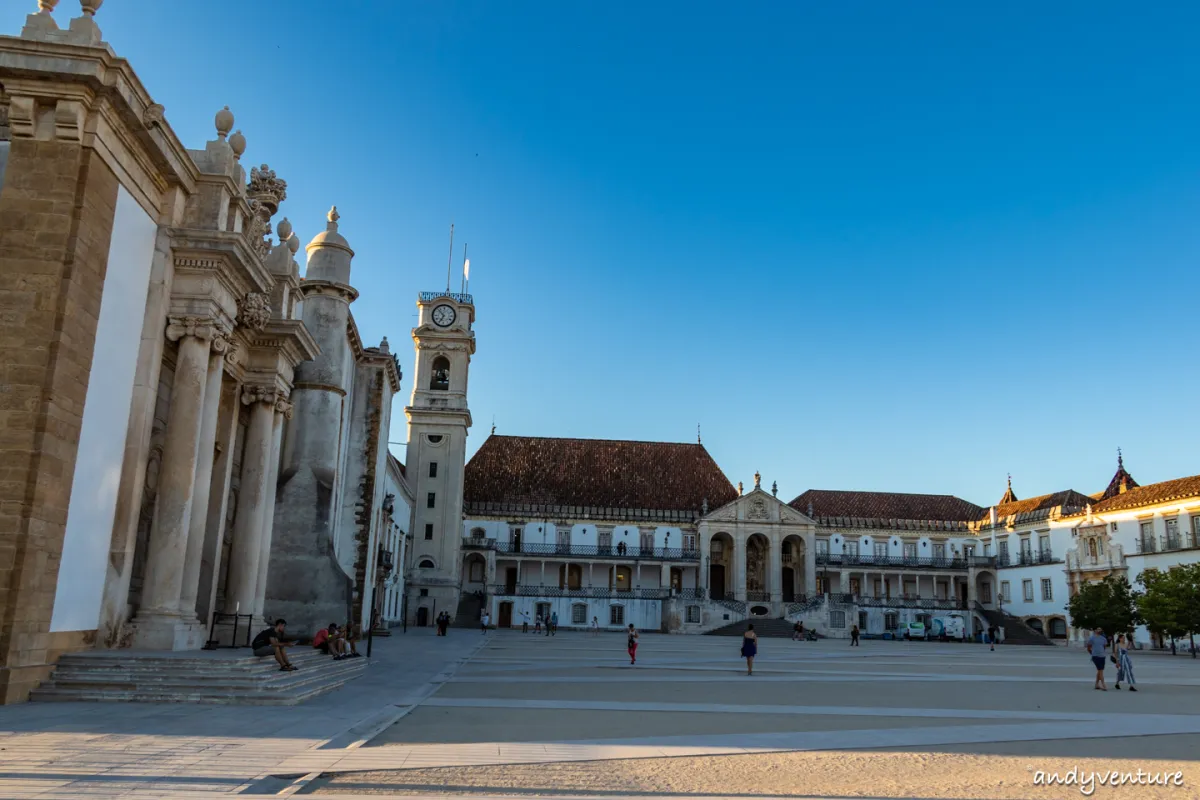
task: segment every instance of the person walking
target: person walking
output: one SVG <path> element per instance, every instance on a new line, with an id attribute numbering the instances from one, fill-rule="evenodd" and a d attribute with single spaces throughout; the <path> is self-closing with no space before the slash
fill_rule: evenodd
<path id="1" fill-rule="evenodd" d="M 859 628 L 857 624 L 852 626 L 851 633 L 851 646 L 859 646 L 859 642 L 860 632 Z"/>
<path id="2" fill-rule="evenodd" d="M 987 629 L 987 634 L 990 645 L 990 650 L 994 651 L 995 647 L 996 629 L 993 625 Z"/>
<path id="3" fill-rule="evenodd" d="M 636 664 L 636 656 L 639 634 L 633 623 L 628 625 L 627 651 L 631 660 L 631 665 Z"/>
<path id="4" fill-rule="evenodd" d="M 551 621 L 550 632 L 552 636 L 556 635 L 558 624 L 558 616 L 555 610 L 551 615 Z"/>
<path id="5" fill-rule="evenodd" d="M 597 617 L 593 617 L 591 624 L 591 630 L 593 634 L 598 636 L 600 632 L 600 628 L 599 623 Z"/>
<path id="6" fill-rule="evenodd" d="M 1134 676 L 1132 663 L 1129 654 L 1129 650 L 1132 646 L 1132 637 L 1125 634 L 1118 634 L 1113 647 L 1114 651 L 1113 656 L 1118 668 L 1118 674 L 1114 688 L 1120 691 L 1122 679 L 1129 683 L 1129 691 L 1136 692 L 1136 681 Z"/>
<path id="7" fill-rule="evenodd" d="M 751 622 L 743 636 L 741 650 L 741 656 L 747 660 L 747 676 L 752 675 L 754 659 L 757 653 L 757 634 L 755 633 L 753 624 Z"/>
<path id="8" fill-rule="evenodd" d="M 538 611 L 535 618 L 535 622 L 534 631 L 535 635 L 539 635 L 542 631 L 543 617 L 542 613 Z"/>
<path id="9" fill-rule="evenodd" d="M 1086 647 L 1090 657 L 1096 669 L 1096 675 L 1094 689 L 1098 690 L 1107 691 L 1104 679 L 1106 638 L 1101 628 L 1096 628 L 1092 636 L 1087 640 Z"/>
<path id="10" fill-rule="evenodd" d="M 490 624 L 490 616 L 486 610 L 482 614 L 480 619 L 481 623 L 481 631 L 485 636 L 487 632 Z"/>
<path id="11" fill-rule="evenodd" d="M 528 610 L 522 610 L 521 614 L 522 616 L 522 632 L 527 634 L 529 631 L 529 623 L 530 615 Z"/>

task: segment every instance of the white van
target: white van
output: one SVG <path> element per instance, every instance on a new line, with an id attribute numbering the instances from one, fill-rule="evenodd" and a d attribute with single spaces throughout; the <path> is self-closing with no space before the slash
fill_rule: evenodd
<path id="1" fill-rule="evenodd" d="M 937 615 L 933 617 L 930 635 L 934 638 L 943 639 L 962 640 L 966 630 L 965 621 L 962 614 L 955 613 Z"/>

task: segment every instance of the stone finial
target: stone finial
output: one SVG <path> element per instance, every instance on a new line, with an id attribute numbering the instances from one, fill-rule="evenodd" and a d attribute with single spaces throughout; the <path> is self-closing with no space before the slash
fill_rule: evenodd
<path id="1" fill-rule="evenodd" d="M 233 128 L 234 122 L 234 116 L 227 105 L 222 110 L 218 111 L 214 118 L 214 122 L 219 140 L 224 141 Z"/>
<path id="2" fill-rule="evenodd" d="M 772 487 L 772 494 L 777 497 L 778 488 L 777 486 L 777 482 L 773 482 Z"/>
<path id="3" fill-rule="evenodd" d="M 761 477 L 760 473 L 756 470 L 754 477 L 754 485 L 756 490 L 761 488 Z"/>
<path id="4" fill-rule="evenodd" d="M 229 138 L 229 144 L 233 152 L 235 159 L 239 160 L 244 153 L 247 145 L 245 137 L 239 129 Z"/>
<path id="5" fill-rule="evenodd" d="M 336 231 L 339 218 L 340 220 L 340 215 L 337 210 L 336 205 L 333 205 L 328 213 L 327 218 L 328 222 L 327 229 Z"/>
<path id="6" fill-rule="evenodd" d="M 81 9 L 84 16 L 90 18 L 94 16 L 96 12 L 101 6 L 104 0 L 80 0 Z"/>
<path id="7" fill-rule="evenodd" d="M 386 354 L 390 354 L 390 346 L 388 340 L 386 336 L 384 336 L 381 341 L 379 348 L 380 352 Z"/>
<path id="8" fill-rule="evenodd" d="M 276 225 L 276 232 L 281 242 L 286 242 L 291 236 L 294 228 L 286 216 Z"/>
<path id="9" fill-rule="evenodd" d="M 39 10 L 38 13 L 48 15 L 53 12 L 59 0 L 39 0 L 38 5 Z"/>
<path id="10" fill-rule="evenodd" d="M 744 492 L 743 483 L 739 480 L 737 487 L 739 496 L 742 496 Z"/>
<path id="11" fill-rule="evenodd" d="M 289 250 L 293 257 L 296 255 L 300 247 L 300 241 L 297 235 L 293 233 L 288 239 L 286 243 Z"/>

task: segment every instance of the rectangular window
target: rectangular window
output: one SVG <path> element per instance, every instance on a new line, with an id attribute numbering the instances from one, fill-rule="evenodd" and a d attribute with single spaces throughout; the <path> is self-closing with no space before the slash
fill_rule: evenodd
<path id="1" fill-rule="evenodd" d="M 429 492 L 427 496 L 427 508 L 431 509 L 435 508 L 436 504 L 436 492 Z"/>
<path id="2" fill-rule="evenodd" d="M 829 551 L 829 541 L 825 539 L 816 540 L 816 553 L 819 555 L 828 555 Z"/>
<path id="3" fill-rule="evenodd" d="M 903 553 L 906 558 L 917 558 L 917 543 L 904 543 L 903 548 Z"/>
<path id="4" fill-rule="evenodd" d="M 885 558 L 887 555 L 887 542 L 874 542 L 874 556 L 878 558 Z"/>
<path id="5" fill-rule="evenodd" d="M 907 598 L 914 598 L 918 597 L 916 582 L 905 582 L 903 586 L 903 595 Z"/>
<path id="6" fill-rule="evenodd" d="M 478 583 L 483 582 L 484 578 L 485 565 L 484 562 L 477 560 L 471 560 L 469 567 L 469 582 L 473 582 Z"/>
<path id="7" fill-rule="evenodd" d="M 437 470 L 438 466 L 437 462 L 431 462 L 429 465 L 429 478 L 437 478 Z"/>
<path id="8" fill-rule="evenodd" d="M 699 624 L 701 621 L 701 608 L 697 605 L 687 606 L 687 623 L 692 624 Z"/>
<path id="9" fill-rule="evenodd" d="M 867 628 L 868 616 L 867 612 L 860 611 L 858 615 L 858 626 L 862 632 L 865 632 Z"/>
<path id="10" fill-rule="evenodd" d="M 587 606 L 584 604 L 574 604 L 572 607 L 572 624 L 578 625 L 587 624 Z"/>
<path id="11" fill-rule="evenodd" d="M 433 540 L 433 531 L 434 527 L 432 523 L 426 523 L 425 528 L 425 533 L 424 538 L 427 540 Z"/>
<path id="12" fill-rule="evenodd" d="M 843 629 L 846 627 L 845 612 L 841 610 L 830 610 L 830 628 Z"/>
<path id="13" fill-rule="evenodd" d="M 1043 601 L 1052 601 L 1052 583 L 1050 578 L 1043 578 L 1041 581 L 1041 593 Z"/>
<path id="14" fill-rule="evenodd" d="M 845 554 L 856 558 L 859 556 L 859 542 L 857 541 L 846 541 L 844 544 L 844 550 Z"/>
<path id="15" fill-rule="evenodd" d="M 1010 581 L 1001 581 L 1001 598 L 1006 602 L 1011 602 Z"/>
<path id="16" fill-rule="evenodd" d="M 991 583 L 985 582 L 980 586 L 981 601 L 984 603 L 992 603 L 992 587 Z"/>
<path id="17" fill-rule="evenodd" d="M 1200 545 L 1200 513 L 1193 512 L 1191 517 L 1192 539 L 1191 546 L 1195 546 Z"/>
<path id="18" fill-rule="evenodd" d="M 1039 538 L 1039 557 L 1043 562 L 1051 560 L 1051 552 L 1050 539 L 1049 535 L 1041 535 Z"/>
<path id="19" fill-rule="evenodd" d="M 945 543 L 935 543 L 933 546 L 933 557 L 939 559 L 945 559 Z"/>
<path id="20" fill-rule="evenodd" d="M 1180 549 L 1179 534 L 1179 525 L 1178 518 L 1173 517 L 1164 519 L 1165 529 L 1165 548 L 1171 550 Z"/>
<path id="21" fill-rule="evenodd" d="M 889 612 L 885 614 L 885 630 L 890 631 L 895 631 L 898 627 L 898 614 L 894 612 Z"/>
<path id="22" fill-rule="evenodd" d="M 624 625 L 624 607 L 620 605 L 615 605 L 610 607 L 610 625 Z"/>
<path id="23" fill-rule="evenodd" d="M 816 578 L 816 592 L 818 595 L 822 595 L 826 593 L 826 581 L 824 576 L 818 575 Z"/>
<path id="24" fill-rule="evenodd" d="M 1001 564 L 1007 564 L 1009 559 L 1009 544 L 1007 540 L 1001 540 L 998 545 L 998 554 Z"/>
<path id="25" fill-rule="evenodd" d="M 652 552 L 654 548 L 654 534 L 651 532 L 644 532 L 640 534 L 640 548 L 641 552 L 647 554 Z"/>
<path id="26" fill-rule="evenodd" d="M 883 597 L 883 585 L 881 579 L 874 579 L 873 584 L 873 597 Z"/>
<path id="27" fill-rule="evenodd" d="M 697 540 L 695 534 L 683 534 L 683 550 L 693 552 L 697 551 Z"/>
<path id="28" fill-rule="evenodd" d="M 858 578 L 849 578 L 849 592 L 853 595 L 859 595 L 861 592 L 861 580 Z"/>
<path id="29" fill-rule="evenodd" d="M 1020 540 L 1020 551 L 1023 558 L 1032 553 L 1032 542 L 1030 537 L 1022 537 Z"/>
<path id="30" fill-rule="evenodd" d="M 1033 602 L 1034 598 L 1033 584 L 1032 580 L 1027 579 L 1023 581 L 1023 598 L 1025 602 Z"/>
<path id="31" fill-rule="evenodd" d="M 1146 553 L 1151 552 L 1155 552 L 1154 542 L 1153 521 L 1148 520 L 1140 523 L 1139 552 Z"/>

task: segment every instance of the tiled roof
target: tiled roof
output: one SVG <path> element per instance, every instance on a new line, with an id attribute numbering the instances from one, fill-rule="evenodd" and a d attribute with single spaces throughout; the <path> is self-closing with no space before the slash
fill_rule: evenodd
<path id="1" fill-rule="evenodd" d="M 987 513 L 984 509 L 956 496 L 883 492 L 820 490 L 810 489 L 797 497 L 788 504 L 802 513 L 811 515 L 822 524 L 850 527 L 875 527 L 957 529 Z"/>
<path id="2" fill-rule="evenodd" d="M 593 509 L 585 513 L 611 516 L 611 510 L 699 512 L 706 501 L 710 510 L 735 500 L 737 492 L 704 447 L 697 444 L 490 435 L 466 466 L 464 496 L 466 508 L 476 511 L 514 512 L 559 509 L 582 516 L 584 512 L 569 509 Z"/>
<path id="3" fill-rule="evenodd" d="M 1083 510 L 1093 499 L 1074 490 L 1065 490 L 1055 493 L 997 505 L 996 510 L 998 519 L 1002 524 L 1010 517 L 1016 517 L 1016 523 L 1048 518 L 1055 509 L 1061 508 L 1060 514 L 1066 515 Z M 986 521 L 990 515 L 986 511 L 982 519 Z"/>
<path id="4" fill-rule="evenodd" d="M 1092 505 L 1092 512 L 1099 513 L 1147 506 L 1200 496 L 1200 475 L 1196 475 L 1128 489 L 1124 492 L 1108 498 Z"/>
<path id="5" fill-rule="evenodd" d="M 1128 489 L 1137 488 L 1139 485 L 1125 469 L 1123 463 L 1123 458 L 1118 450 L 1118 468 L 1108 486 L 1100 496 L 1103 501 L 1121 494 L 1123 490 L 1127 491 Z"/>

